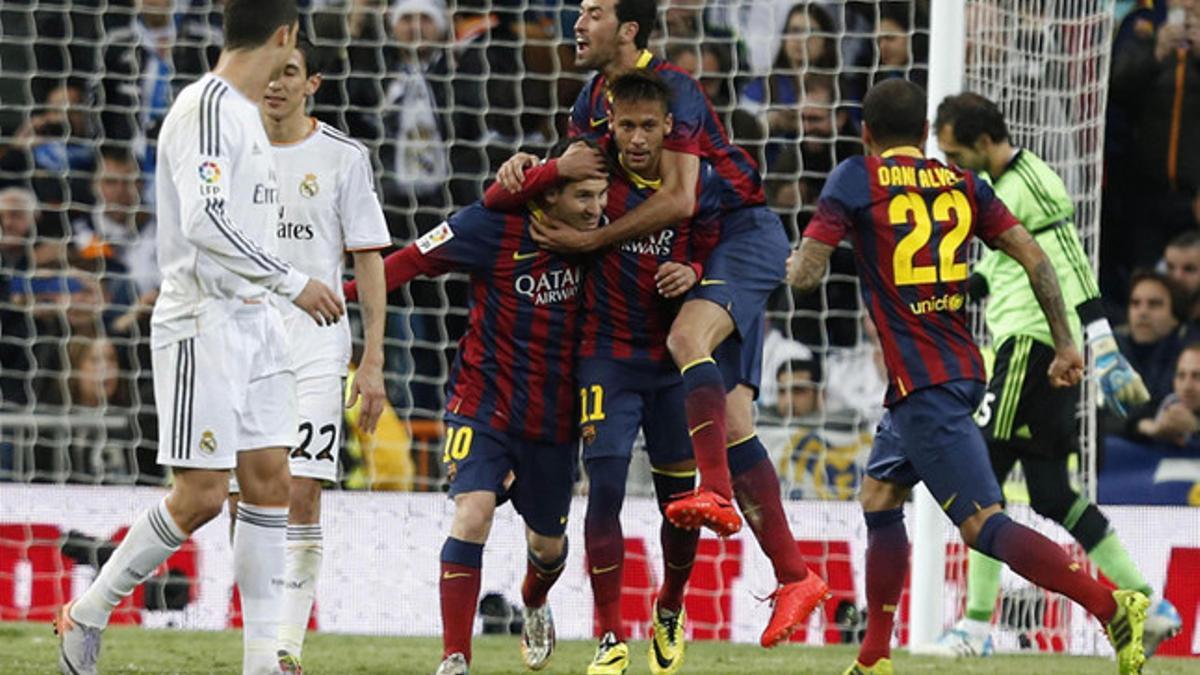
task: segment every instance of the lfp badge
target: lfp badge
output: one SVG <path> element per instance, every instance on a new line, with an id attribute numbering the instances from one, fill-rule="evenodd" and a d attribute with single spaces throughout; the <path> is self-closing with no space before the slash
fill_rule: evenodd
<path id="1" fill-rule="evenodd" d="M 199 166 L 199 176 L 201 181 L 208 185 L 212 185 L 218 182 L 221 174 L 219 166 L 214 162 L 210 161 L 206 161 Z"/>

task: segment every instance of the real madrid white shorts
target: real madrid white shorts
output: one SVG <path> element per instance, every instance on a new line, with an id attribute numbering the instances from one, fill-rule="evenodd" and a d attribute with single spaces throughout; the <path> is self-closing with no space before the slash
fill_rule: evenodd
<path id="1" fill-rule="evenodd" d="M 169 466 L 220 470 L 235 468 L 239 451 L 276 447 L 294 448 L 297 440 L 297 410 L 295 378 L 290 366 L 280 312 L 268 303 L 247 303 L 232 299 L 239 305 L 226 320 L 214 325 L 201 325 L 197 335 L 153 350 L 152 363 L 159 428 L 158 463 Z"/>
<path id="2" fill-rule="evenodd" d="M 291 475 L 327 481 L 338 480 L 339 457 L 343 420 L 344 379 L 337 375 L 322 375 L 304 378 L 302 372 L 297 384 L 297 395 L 300 424 L 298 439 L 289 456 Z"/>

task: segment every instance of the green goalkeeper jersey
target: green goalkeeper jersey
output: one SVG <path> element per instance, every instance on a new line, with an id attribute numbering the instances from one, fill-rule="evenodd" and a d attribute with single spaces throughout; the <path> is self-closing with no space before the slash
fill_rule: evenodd
<path id="1" fill-rule="evenodd" d="M 1073 222 L 1074 205 L 1062 180 L 1045 162 L 1027 150 L 1019 150 L 1003 173 L 994 182 L 994 189 L 1003 202 L 1042 247 L 1056 271 L 1066 306 L 1069 310 L 1090 299 L 1099 297 L 1098 286 Z M 1029 336 L 1053 347 L 1052 334 L 1023 267 L 1005 253 L 994 250 L 987 252 L 974 270 L 986 278 L 990 293 L 984 318 L 997 348 L 1012 336 Z M 1080 323 L 1076 311 L 1067 311 L 1075 341 L 1080 341 Z"/>

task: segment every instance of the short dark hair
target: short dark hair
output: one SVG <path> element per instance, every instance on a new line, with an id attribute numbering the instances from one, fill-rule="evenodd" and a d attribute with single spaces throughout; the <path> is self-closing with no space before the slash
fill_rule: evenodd
<path id="1" fill-rule="evenodd" d="M 1186 230 L 1175 237 L 1168 242 L 1167 248 L 1187 248 L 1200 247 L 1200 230 L 1191 229 L 1193 230 Z"/>
<path id="2" fill-rule="evenodd" d="M 663 78 L 654 72 L 646 69 L 634 69 L 618 77 L 609 84 L 608 91 L 613 102 L 619 101 L 629 103 L 652 101 L 661 103 L 665 110 L 669 111 L 672 98 L 672 91 Z"/>
<path id="3" fill-rule="evenodd" d="M 938 106 L 934 127 L 939 133 L 946 125 L 952 125 L 955 142 L 970 147 L 985 133 L 995 142 L 1009 140 L 1009 132 L 1002 112 L 995 103 L 981 95 L 971 92 L 966 92 L 946 97 Z"/>
<path id="4" fill-rule="evenodd" d="M 266 43 L 279 27 L 296 25 L 299 15 L 295 0 L 226 0 L 223 18 L 223 27 L 225 48 L 231 50 L 256 48 Z"/>
<path id="5" fill-rule="evenodd" d="M 897 78 L 887 80 L 872 87 L 867 93 L 863 103 L 863 121 L 869 128 L 876 142 L 882 145 L 895 145 L 903 143 L 919 144 L 926 121 L 926 92 L 922 87 L 907 80 Z"/>
<path id="6" fill-rule="evenodd" d="M 619 24 L 630 22 L 637 24 L 638 30 L 634 40 L 635 46 L 639 49 L 644 49 L 648 46 L 649 38 L 655 27 L 658 13 L 657 0 L 618 0 L 615 9 Z"/>
<path id="7" fill-rule="evenodd" d="M 112 143 L 107 143 L 99 147 L 98 156 L 101 160 L 105 160 L 120 164 L 137 166 L 138 162 L 136 157 L 132 151 L 124 144 L 120 145 Z"/>
<path id="8" fill-rule="evenodd" d="M 329 66 L 332 60 L 328 49 L 316 46 L 306 35 L 300 35 L 297 41 L 297 48 L 303 57 L 306 78 L 324 74 Z"/>
<path id="9" fill-rule="evenodd" d="M 805 359 L 791 359 L 782 364 L 776 371 L 776 378 L 778 381 L 779 376 L 785 373 L 792 373 L 806 371 L 810 373 L 812 382 L 815 388 L 821 386 L 823 376 L 821 364 L 818 358 L 814 355 L 813 357 Z"/>
<path id="10" fill-rule="evenodd" d="M 1182 321 L 1185 303 L 1182 292 L 1174 281 L 1166 274 L 1153 269 L 1143 268 L 1134 271 L 1130 277 L 1129 288 L 1130 298 L 1136 286 L 1147 282 L 1159 284 L 1166 289 L 1171 303 L 1171 314 L 1178 320 Z"/>

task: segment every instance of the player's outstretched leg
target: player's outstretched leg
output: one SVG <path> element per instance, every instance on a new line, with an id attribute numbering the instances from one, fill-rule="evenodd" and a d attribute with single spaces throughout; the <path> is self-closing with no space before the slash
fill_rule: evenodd
<path id="1" fill-rule="evenodd" d="M 1043 588 L 1063 594 L 1080 604 L 1104 624 L 1117 655 L 1120 674 L 1140 673 L 1144 660 L 1143 636 L 1149 599 L 1136 590 L 1120 590 L 1112 592 L 1090 576 L 1056 544 L 1040 534 L 1009 519 L 995 504 L 966 519 L 960 526 L 963 539 L 969 546 L 1006 563 L 1018 574 Z"/>
<path id="2" fill-rule="evenodd" d="M 495 509 L 496 494 L 485 491 L 472 491 L 456 494 L 454 523 L 441 551 L 439 585 L 443 638 L 443 661 L 437 672 L 441 675 L 454 675 L 465 674 L 471 658 L 471 638 L 481 581 L 482 553 Z"/>
<path id="3" fill-rule="evenodd" d="M 302 647 L 313 603 L 323 557 L 323 537 L 320 522 L 321 483 L 316 479 L 294 476 L 292 480 L 287 537 L 285 583 L 283 591 L 283 607 L 278 639 L 278 654 L 280 670 L 286 673 L 301 672 Z"/>
<path id="4" fill-rule="evenodd" d="M 681 498 L 667 508 L 667 517 L 678 526 L 691 530 L 705 525 L 721 536 L 727 536 L 740 530 L 741 522 L 732 503 L 732 484 L 725 453 L 725 402 L 726 384 L 712 356 L 714 349 L 734 331 L 733 321 L 725 310 L 713 302 L 697 299 L 685 302 L 668 335 L 667 346 L 683 377 L 686 392 L 685 407 L 694 454 L 700 473 L 700 485 L 691 496 Z"/>
<path id="5" fill-rule="evenodd" d="M 845 673 L 855 675 L 891 675 L 890 649 L 895 617 L 909 565 L 909 544 L 903 516 L 903 504 L 908 492 L 907 488 L 865 477 L 860 496 L 867 528 L 866 578 L 868 610 L 867 630 L 857 660 Z"/>
<path id="6" fill-rule="evenodd" d="M 541 670 L 547 666 L 556 645 L 556 636 L 552 613 L 547 602 L 547 594 L 562 573 L 568 553 L 568 544 L 565 536 L 551 537 L 538 534 L 527 528 L 528 549 L 526 574 L 522 587 L 524 621 L 521 642 L 521 652 L 526 666 L 533 670 Z"/>
<path id="7" fill-rule="evenodd" d="M 808 569 L 790 528 L 783 507 L 778 477 L 767 452 L 755 434 L 732 443 L 728 450 L 735 495 L 743 516 L 763 551 L 771 561 L 778 585 L 772 596 L 773 608 L 772 616 L 760 639 L 761 646 L 769 648 L 787 640 L 809 617 L 828 595 L 828 587 L 820 577 Z M 731 407 L 730 420 L 739 416 Z M 729 396 L 734 400 L 743 386 Z M 752 423 L 748 423 L 739 429 L 752 428 Z"/>
<path id="8" fill-rule="evenodd" d="M 184 500 L 175 496 L 181 491 L 187 492 L 196 481 L 184 478 L 192 472 L 184 471 L 177 474 L 177 484 L 172 494 L 140 515 L 87 590 L 78 598 L 58 610 L 53 626 L 59 638 L 59 669 L 65 675 L 84 675 L 96 673 L 101 647 L 101 637 L 113 609 L 177 550 L 189 535 L 178 523 L 168 507 L 172 503 L 190 504 L 194 500 Z M 185 522 L 197 526 L 208 521 L 219 512 L 223 495 L 218 494 L 212 503 L 194 513 L 185 513 Z M 224 486 L 226 472 L 219 472 Z"/>
<path id="9" fill-rule="evenodd" d="M 677 672 L 683 666 L 686 648 L 686 615 L 683 604 L 686 585 L 693 567 L 700 534 L 698 530 L 685 530 L 674 525 L 665 517 L 665 508 L 676 495 L 692 491 L 695 480 L 695 468 L 692 462 L 652 468 L 652 477 L 659 506 L 663 519 L 660 528 L 660 541 L 663 553 L 663 579 L 654 606 L 648 649 L 649 670 L 655 675 L 669 675 Z"/>

